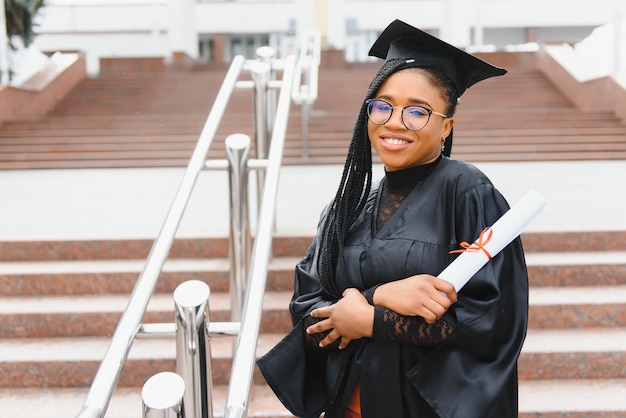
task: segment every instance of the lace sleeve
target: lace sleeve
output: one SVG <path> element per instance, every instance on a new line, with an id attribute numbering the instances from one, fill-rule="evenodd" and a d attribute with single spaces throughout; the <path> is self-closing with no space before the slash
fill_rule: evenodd
<path id="1" fill-rule="evenodd" d="M 404 316 L 396 313 L 384 307 L 376 306 L 375 308 L 373 332 L 372 338 L 389 341 L 413 344 L 428 347 L 432 347 L 444 341 L 454 330 L 453 325 L 443 320 L 439 320 L 429 325 L 422 317 Z"/>

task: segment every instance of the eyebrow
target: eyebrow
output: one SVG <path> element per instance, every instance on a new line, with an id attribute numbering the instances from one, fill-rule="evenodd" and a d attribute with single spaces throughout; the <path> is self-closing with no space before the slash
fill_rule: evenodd
<path id="1" fill-rule="evenodd" d="M 408 101 L 416 105 L 424 106 L 429 108 L 432 109 L 433 107 L 431 104 L 426 101 L 420 99 L 414 98 L 409 98 Z M 381 95 L 377 98 L 387 100 L 391 102 L 393 99 L 391 96 L 387 95 Z"/>

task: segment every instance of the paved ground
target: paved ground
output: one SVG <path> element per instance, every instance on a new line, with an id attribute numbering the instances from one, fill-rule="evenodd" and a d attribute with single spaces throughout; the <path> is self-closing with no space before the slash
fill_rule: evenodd
<path id="1" fill-rule="evenodd" d="M 112 238 L 155 238 L 171 205 L 185 169 L 166 168 L 161 169 L 102 169 L 11 171 L 0 171 L 0 240 Z M 512 205 L 529 190 L 533 189 L 547 197 L 549 208 L 530 226 L 528 230 L 626 230 L 626 161 L 579 161 L 573 162 L 488 163 L 477 164 L 492 180 Z M 278 232 L 312 232 L 317 222 L 319 212 L 335 193 L 342 166 L 287 166 L 282 168 L 279 189 L 276 225 Z M 179 237 L 227 235 L 227 176 L 225 172 L 207 171 L 201 173 L 179 229 Z M 376 166 L 376 178 L 382 174 L 381 166 Z"/>

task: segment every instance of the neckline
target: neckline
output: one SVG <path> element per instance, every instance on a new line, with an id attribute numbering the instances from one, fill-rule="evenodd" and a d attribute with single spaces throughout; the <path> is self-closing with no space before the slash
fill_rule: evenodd
<path id="1" fill-rule="evenodd" d="M 443 157 L 440 155 L 435 161 L 418 166 L 395 171 L 385 172 L 385 185 L 391 193 L 395 190 L 406 187 L 409 184 L 414 184 L 421 179 L 425 177 L 430 173 Z"/>

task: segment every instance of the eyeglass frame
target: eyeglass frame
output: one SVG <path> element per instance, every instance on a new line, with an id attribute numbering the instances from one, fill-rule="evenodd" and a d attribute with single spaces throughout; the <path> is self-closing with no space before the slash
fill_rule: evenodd
<path id="1" fill-rule="evenodd" d="M 426 127 L 429 121 L 432 114 L 440 116 L 444 118 L 450 118 L 447 115 L 419 105 L 410 105 L 402 107 L 398 106 L 394 106 L 386 100 L 377 98 L 370 98 L 365 101 L 366 106 L 366 110 L 367 116 L 369 121 L 376 125 L 383 125 L 387 123 L 391 118 L 393 116 L 393 112 L 396 108 L 401 109 L 401 120 L 404 126 L 409 130 L 414 131 L 418 131 Z M 415 107 L 423 109 L 428 113 L 428 117 L 426 121 L 423 126 L 417 129 L 413 129 L 409 128 L 405 122 L 404 117 L 404 111 L 408 108 L 412 108 L 410 107 Z M 388 118 L 384 122 L 380 123 L 373 121 L 370 115 L 370 103 L 375 101 L 380 101 L 386 103 L 390 106 L 391 110 Z"/>

